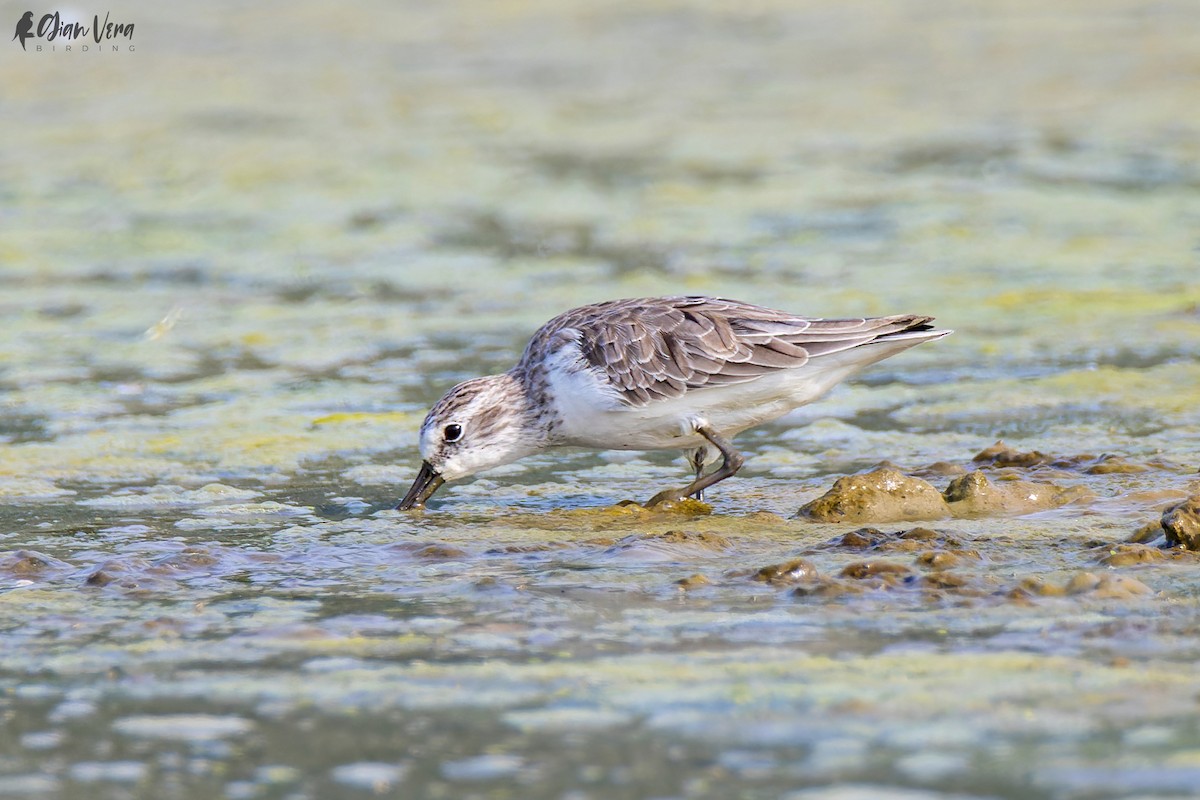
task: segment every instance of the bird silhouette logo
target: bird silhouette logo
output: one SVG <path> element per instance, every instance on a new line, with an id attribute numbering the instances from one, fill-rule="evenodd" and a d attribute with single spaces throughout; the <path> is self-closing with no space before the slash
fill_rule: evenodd
<path id="1" fill-rule="evenodd" d="M 25 41 L 32 36 L 33 20 L 33 11 L 26 11 L 17 24 L 13 40 L 19 39 L 23 50 L 25 49 Z"/>

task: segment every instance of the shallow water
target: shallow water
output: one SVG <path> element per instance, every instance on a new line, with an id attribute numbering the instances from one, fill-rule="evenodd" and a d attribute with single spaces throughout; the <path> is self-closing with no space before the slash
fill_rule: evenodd
<path id="1" fill-rule="evenodd" d="M 765 2 L 725 9 L 677 3 L 363 4 L 352 14 L 313 5 L 209 4 L 203 12 L 131 5 L 135 53 L 4 52 L 0 216 L 0 796 L 205 798 L 504 797 L 1086 798 L 1185 797 L 1200 793 L 1200 596 L 1194 555 L 1123 543 L 1171 503 L 1200 490 L 1200 287 L 1196 248 L 1200 131 L 1185 111 L 1196 103 L 1197 13 L 1191 2 L 1010 4 Z M 927 312 L 957 333 L 877 366 L 821 402 L 741 437 L 747 467 L 712 492 L 712 514 L 652 513 L 617 504 L 684 481 L 686 469 L 672 454 L 549 453 L 442 490 L 423 516 L 389 511 L 416 472 L 415 431 L 429 404 L 458 379 L 508 368 L 537 324 L 568 307 L 605 298 L 683 292 L 731 296 L 821 316 Z M 1043 479 L 1078 491 L 1075 503 L 1034 514 L 889 524 L 849 542 L 850 526 L 794 517 L 838 478 L 888 460 L 942 488 L 996 439 L 1060 459 L 1034 468 L 984 466 L 990 480 Z M 758 570 L 802 557 L 810 563 L 767 581 Z M 1141 471 L 1088 472 L 1110 453 Z"/>

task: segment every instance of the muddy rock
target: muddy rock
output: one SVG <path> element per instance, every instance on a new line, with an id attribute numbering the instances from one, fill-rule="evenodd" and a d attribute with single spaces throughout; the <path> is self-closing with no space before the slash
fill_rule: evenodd
<path id="1" fill-rule="evenodd" d="M 1086 490 L 1076 487 L 1065 488 L 1048 482 L 1015 481 L 991 482 L 981 471 L 977 470 L 952 481 L 945 493 L 945 500 L 956 517 L 974 517 L 1000 515 L 1021 515 L 1058 507 L 1088 495 Z"/>
<path id="2" fill-rule="evenodd" d="M 1200 551 L 1200 495 L 1194 495 L 1183 502 L 1170 506 L 1163 512 L 1161 524 L 1169 544 L 1193 551 Z"/>
<path id="3" fill-rule="evenodd" d="M 944 461 L 939 461 L 913 471 L 916 476 L 924 478 L 947 477 L 953 477 L 964 474 L 967 470 L 960 465 Z"/>
<path id="4" fill-rule="evenodd" d="M 1165 532 L 1159 520 L 1141 525 L 1128 539 L 1129 543 L 1146 544 L 1152 542 L 1164 536 Z"/>
<path id="5" fill-rule="evenodd" d="M 1142 582 L 1134 578 L 1120 575 L 1099 575 L 1089 572 L 1082 572 L 1072 577 L 1064 587 L 1066 594 L 1073 595 L 1086 594 L 1093 597 L 1105 599 L 1127 599 L 1153 594 L 1152 590 Z"/>
<path id="6" fill-rule="evenodd" d="M 962 541 L 949 534 L 922 527 L 918 527 L 905 531 L 886 533 L 874 528 L 863 528 L 835 537 L 818 548 L 824 550 L 900 552 L 900 553 L 917 552 L 934 548 L 946 548 L 956 553 L 972 553 L 978 559 L 978 553 L 963 549 Z"/>
<path id="7" fill-rule="evenodd" d="M 690 497 L 679 498 L 671 491 L 661 492 L 646 503 L 644 507 L 649 510 L 657 512 L 662 512 L 684 516 L 701 516 L 710 515 L 713 511 L 713 505 Z"/>
<path id="8" fill-rule="evenodd" d="M 1070 578 L 1065 585 L 1064 589 L 1067 594 L 1080 594 L 1093 591 L 1100 585 L 1101 580 L 1100 576 L 1090 572 L 1083 572 L 1075 575 Z"/>
<path id="9" fill-rule="evenodd" d="M 871 472 L 839 478 L 827 493 L 802 507 L 797 515 L 824 522 L 850 522 L 855 523 L 930 520 L 943 519 L 951 515 L 945 501 L 935 487 L 923 480 L 907 476 L 893 469 L 878 469 Z"/>
<path id="10" fill-rule="evenodd" d="M 951 572 L 935 572 L 921 577 L 921 585 L 925 588 L 946 591 L 963 589 L 970 584 L 970 579 L 966 576 Z"/>
<path id="11" fill-rule="evenodd" d="M 806 580 L 813 580 L 819 577 L 815 565 L 806 559 L 799 558 L 787 562 L 766 566 L 757 571 L 753 576 L 753 580 L 774 584 L 786 584 L 795 583 Z"/>
<path id="12" fill-rule="evenodd" d="M 867 561 L 850 564 L 839 573 L 840 577 L 849 578 L 857 580 L 880 576 L 892 576 L 905 577 L 913 572 L 910 568 L 902 564 L 884 561 Z"/>
<path id="13" fill-rule="evenodd" d="M 674 584 L 681 590 L 686 591 L 706 586 L 712 583 L 704 574 L 697 573 L 690 576 L 677 580 Z"/>
<path id="14" fill-rule="evenodd" d="M 730 541 L 720 534 L 694 531 L 669 530 L 660 532 L 630 534 L 619 539 L 607 546 L 604 551 L 607 556 L 638 561 L 674 561 L 707 556 L 730 549 Z"/>
<path id="15" fill-rule="evenodd" d="M 1001 441 L 973 456 L 972 461 L 977 464 L 1001 468 L 1007 467 L 1026 468 L 1045 466 L 1096 475 L 1111 474 L 1130 474 L 1148 471 L 1150 467 L 1132 462 L 1121 456 L 1112 454 L 1083 454 L 1058 457 L 1037 451 L 1021 452 L 1010 447 Z"/>
<path id="16" fill-rule="evenodd" d="M 1053 462 L 1053 457 L 1035 450 L 1023 453 L 1012 448 L 1000 440 L 990 447 L 985 449 L 974 456 L 972 461 L 978 464 L 988 464 L 999 467 L 1015 466 L 1020 467 L 1030 467 Z"/>
<path id="17" fill-rule="evenodd" d="M 190 546 L 177 553 L 173 553 L 155 560 L 155 566 L 162 570 L 170 570 L 182 572 L 189 572 L 204 571 L 221 563 L 221 556 L 202 546 Z"/>
<path id="18" fill-rule="evenodd" d="M 917 565 L 927 569 L 936 571 L 945 570 L 958 565 L 962 562 L 962 556 L 953 552 L 942 550 L 929 550 L 921 553 L 914 559 Z"/>
<path id="19" fill-rule="evenodd" d="M 86 575 L 83 582 L 88 587 L 109 587 L 131 592 L 151 592 L 157 590 L 170 590 L 179 585 L 177 582 L 165 579 L 160 570 L 155 571 L 153 563 L 143 558 L 128 558 L 107 560 Z"/>
<path id="20" fill-rule="evenodd" d="M 1135 578 L 1123 575 L 1104 575 L 1092 591 L 1091 596 L 1108 599 L 1129 599 L 1148 596 L 1153 594 L 1153 590 L 1143 582 Z"/>
<path id="21" fill-rule="evenodd" d="M 1065 595 L 1066 591 L 1063 586 L 1052 584 L 1038 575 L 1024 577 L 1014 589 L 1010 591 L 1008 596 L 1015 599 L 1033 596 L 1052 597 Z"/>
<path id="22" fill-rule="evenodd" d="M 458 560 L 468 557 L 467 551 L 451 546 L 439 544 L 429 544 L 413 551 L 412 556 L 419 559 L 433 561 L 439 561 Z"/>
<path id="23" fill-rule="evenodd" d="M 18 578 L 31 578 L 40 577 L 49 573 L 57 573 L 68 571 L 73 568 L 69 564 L 46 554 L 32 550 L 22 549 L 14 551 L 0 553 L 0 573 Z"/>
<path id="24" fill-rule="evenodd" d="M 940 534 L 935 530 L 924 527 L 915 527 L 899 534 L 900 538 L 911 541 L 922 542 L 936 541 L 942 538 Z"/>
<path id="25" fill-rule="evenodd" d="M 636 515 L 645 512 L 647 509 L 640 503 L 631 499 L 625 499 L 599 510 L 614 515 Z"/>
<path id="26" fill-rule="evenodd" d="M 622 538 L 613 543 L 613 549 L 627 549 L 646 546 L 674 550 L 682 548 L 718 551 L 727 550 L 730 546 L 730 541 L 722 535 L 710 532 L 677 530 L 673 530 L 644 534 L 633 534 Z"/>
<path id="27" fill-rule="evenodd" d="M 887 552 L 917 552 L 934 547 L 945 548 L 958 555 L 969 555 L 976 559 L 980 556 L 976 551 L 965 548 L 961 540 L 949 533 L 919 527 L 895 534 L 896 539 L 880 545 L 878 549 Z"/>
<path id="28" fill-rule="evenodd" d="M 1083 470 L 1088 474 L 1098 475 L 1107 474 L 1132 474 L 1148 471 L 1149 467 L 1131 462 L 1121 456 L 1113 455 L 1105 455 L 1100 457 Z"/>
<path id="29" fill-rule="evenodd" d="M 661 533 L 647 535 L 645 538 L 649 540 L 655 540 L 670 544 L 688 544 L 716 550 L 723 550 L 731 547 L 728 539 L 722 535 L 710 532 L 698 531 L 669 530 Z"/>
<path id="30" fill-rule="evenodd" d="M 1098 560 L 1100 564 L 1111 567 L 1121 567 L 1163 561 L 1166 557 L 1162 551 L 1157 548 L 1143 544 L 1124 543 L 1098 549 Z"/>
<path id="31" fill-rule="evenodd" d="M 800 598 L 818 598 L 831 599 L 845 596 L 862 594 L 869 589 L 857 582 L 823 578 L 813 583 L 804 583 L 792 590 L 792 596 Z"/>
<path id="32" fill-rule="evenodd" d="M 786 521 L 784 517 L 776 513 L 764 510 L 760 510 L 748 514 L 744 517 L 746 520 L 762 522 L 769 524 L 783 523 Z"/>
<path id="33" fill-rule="evenodd" d="M 863 550 L 872 549 L 892 539 L 891 535 L 874 528 L 864 527 L 833 538 L 823 545 L 828 549 Z"/>
<path id="34" fill-rule="evenodd" d="M 531 554 L 545 552 L 565 548 L 567 543 L 550 541 L 552 542 L 541 542 L 522 544 L 514 544 L 491 548 L 485 551 L 485 555 L 518 554 Z M 611 540 L 606 544 L 612 544 Z"/>
<path id="35" fill-rule="evenodd" d="M 1019 515 L 1052 509 L 1092 495 L 1083 487 L 1065 487 L 1045 481 L 1002 480 L 992 481 L 979 470 L 954 478 L 942 495 L 926 481 L 887 468 L 839 479 L 827 493 L 801 508 L 797 515 L 824 522 L 874 522 L 935 520 L 950 517 L 968 518 Z M 917 528 L 905 538 L 913 542 L 906 548 L 914 551 L 923 529 Z M 876 542 L 863 541 L 862 547 L 878 546 Z M 929 538 L 941 535 L 929 530 Z M 907 549 L 898 543 L 895 549 Z M 847 540 L 842 546 L 852 546 Z"/>
<path id="36" fill-rule="evenodd" d="M 1027 600 L 1033 597 L 1085 596 L 1090 598 L 1123 600 L 1145 597 L 1153 594 L 1153 590 L 1141 581 L 1125 575 L 1107 574 L 1098 574 L 1086 571 L 1075 574 L 1061 585 L 1048 582 L 1039 576 L 1031 576 L 1024 579 L 1007 594 L 1009 598 L 1016 601 Z"/>

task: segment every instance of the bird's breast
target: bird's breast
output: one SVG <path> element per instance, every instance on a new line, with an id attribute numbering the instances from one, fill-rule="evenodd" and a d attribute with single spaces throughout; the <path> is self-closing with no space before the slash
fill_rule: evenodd
<path id="1" fill-rule="evenodd" d="M 550 370 L 548 399 L 558 421 L 556 437 L 558 444 L 606 449 L 650 450 L 655 449 L 688 449 L 706 444 L 706 440 L 694 432 L 694 421 L 701 420 L 724 435 L 729 436 L 776 418 L 815 399 L 831 386 L 812 373 L 805 377 L 802 370 L 784 370 L 743 383 L 691 389 L 679 397 L 653 400 L 642 406 L 627 406 L 608 382 L 593 370 Z"/>

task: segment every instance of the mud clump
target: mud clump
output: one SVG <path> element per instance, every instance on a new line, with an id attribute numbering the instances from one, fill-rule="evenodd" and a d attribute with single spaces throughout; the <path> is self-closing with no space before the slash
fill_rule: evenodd
<path id="1" fill-rule="evenodd" d="M 162 568 L 145 559 L 135 557 L 124 559 L 114 559 L 103 562 L 87 574 L 83 581 L 84 585 L 91 587 L 106 587 L 136 593 L 143 593 L 174 590 L 178 585 L 177 581 L 169 579 L 171 570 Z"/>
<path id="2" fill-rule="evenodd" d="M 758 570 L 753 576 L 753 580 L 775 585 L 790 584 L 819 578 L 818 572 L 814 564 L 806 559 L 799 558 L 787 562 L 766 566 Z"/>
<path id="3" fill-rule="evenodd" d="M 1164 536 L 1165 532 L 1159 520 L 1146 524 L 1137 529 L 1128 539 L 1128 542 L 1138 544 L 1144 544 L 1152 542 Z"/>
<path id="4" fill-rule="evenodd" d="M 1088 572 L 1083 572 L 1072 577 L 1065 586 L 1065 592 L 1070 595 L 1086 594 L 1092 597 L 1107 599 L 1128 599 L 1152 594 L 1153 592 L 1146 584 L 1134 578 L 1118 575 L 1098 575 Z"/>
<path id="5" fill-rule="evenodd" d="M 714 511 L 711 504 L 688 497 L 680 497 L 672 491 L 663 491 L 644 504 L 631 499 L 624 499 L 610 506 L 599 508 L 575 509 L 562 512 L 569 517 L 585 518 L 600 521 L 599 515 L 614 517 L 642 517 L 650 519 L 666 516 L 675 516 L 694 517 L 711 515 Z"/>
<path id="6" fill-rule="evenodd" d="M 441 560 L 457 560 L 467 557 L 467 552 L 455 547 L 443 545 L 429 545 L 414 552 L 414 557 L 426 560 L 440 561 Z"/>
<path id="7" fill-rule="evenodd" d="M 929 550 L 921 553 L 915 558 L 915 564 L 923 568 L 934 571 L 943 571 L 960 565 L 965 557 L 977 560 L 981 558 L 978 552 L 973 550 Z"/>
<path id="8" fill-rule="evenodd" d="M 700 531 L 668 530 L 668 531 L 643 534 L 632 534 L 621 538 L 611 543 L 605 550 L 611 555 L 655 558 L 656 559 L 673 559 L 693 555 L 726 551 L 732 546 L 730 540 L 719 534 Z"/>
<path id="9" fill-rule="evenodd" d="M 944 537 L 935 530 L 923 527 L 916 527 L 906 531 L 896 534 L 901 538 L 907 541 L 924 542 L 941 540 Z"/>
<path id="10" fill-rule="evenodd" d="M 1112 567 L 1122 567 L 1163 561 L 1166 557 L 1162 551 L 1155 547 L 1136 543 L 1123 543 L 1108 547 L 1097 548 L 1100 552 L 1098 560 L 1101 565 Z"/>
<path id="11" fill-rule="evenodd" d="M 954 478 L 944 493 L 939 492 L 932 484 L 890 468 L 883 468 L 838 479 L 827 493 L 802 507 L 796 515 L 824 522 L 880 522 L 938 520 L 950 517 L 971 518 L 986 516 L 1014 516 L 1052 509 L 1093 495 L 1083 487 L 1064 487 L 1048 482 L 1008 480 L 993 483 L 979 470 Z M 1048 457 L 1037 452 L 1036 456 L 1023 454 L 1031 462 Z"/>
<path id="12" fill-rule="evenodd" d="M 1009 481 L 992 483 L 981 471 L 977 470 L 953 480 L 948 487 L 944 497 L 955 517 L 972 517 L 1002 515 L 1021 515 L 1056 508 L 1091 495 L 1088 491 L 1079 487 L 1064 488 L 1052 483 L 1024 481 Z"/>
<path id="13" fill-rule="evenodd" d="M 808 598 L 831 599 L 843 597 L 849 595 L 860 595 L 866 592 L 868 587 L 848 581 L 826 578 L 822 578 L 814 582 L 801 584 L 791 591 L 791 596 L 799 598 Z"/>
<path id="14" fill-rule="evenodd" d="M 610 506 L 597 510 L 600 512 L 615 515 L 635 515 L 640 513 L 644 513 L 647 509 L 640 503 L 631 499 L 624 499 Z"/>
<path id="15" fill-rule="evenodd" d="M 160 567 L 186 572 L 191 571 L 206 571 L 220 563 L 220 557 L 204 547 L 190 546 L 177 553 L 170 554 L 156 560 L 155 564 Z"/>
<path id="16" fill-rule="evenodd" d="M 1161 526 L 1166 535 L 1167 542 L 1171 545 L 1191 551 L 1200 551 L 1200 495 L 1193 495 L 1187 499 L 1166 509 L 1162 514 Z"/>
<path id="17" fill-rule="evenodd" d="M 1020 452 L 1010 447 L 1001 440 L 980 452 L 973 457 L 972 462 L 979 464 L 987 464 L 998 467 L 1030 467 L 1051 463 L 1055 458 L 1039 451 Z"/>
<path id="18" fill-rule="evenodd" d="M 893 562 L 881 561 L 865 561 L 851 564 L 847 566 L 839 573 L 839 577 L 857 580 L 883 576 L 894 578 L 905 578 L 912 574 L 912 570 L 907 566 Z"/>
<path id="19" fill-rule="evenodd" d="M 1035 575 L 1022 579 L 1007 595 L 1010 600 L 1027 601 L 1032 597 L 1049 597 L 1084 596 L 1097 599 L 1110 599 L 1127 600 L 1145 597 L 1153 594 L 1153 590 L 1143 582 L 1129 576 L 1108 574 L 1100 575 L 1090 572 L 1082 572 L 1073 576 L 1061 585 L 1050 583 Z"/>
<path id="20" fill-rule="evenodd" d="M 684 544 L 698 546 L 716 550 L 724 550 L 730 548 L 730 541 L 725 537 L 719 534 L 708 532 L 700 532 L 677 530 L 669 530 L 661 533 L 651 534 L 643 537 L 647 540 L 653 540 L 668 544 Z"/>
<path id="21" fill-rule="evenodd" d="M 920 479 L 907 476 L 894 469 L 885 468 L 838 479 L 827 493 L 802 507 L 798 515 L 822 522 L 889 522 L 945 519 L 950 516 L 950 510 L 941 494 L 932 484 Z"/>
<path id="22" fill-rule="evenodd" d="M 660 493 L 647 502 L 643 508 L 651 511 L 682 515 L 683 516 L 703 516 L 712 514 L 714 508 L 711 504 L 689 497 L 680 498 L 670 491 Z"/>
<path id="23" fill-rule="evenodd" d="M 1106 455 L 1100 457 L 1083 471 L 1089 474 L 1094 475 L 1113 474 L 1134 474 L 1148 471 L 1149 467 L 1131 462 L 1121 456 L 1113 455 Z"/>
<path id="24" fill-rule="evenodd" d="M 874 528 L 864 527 L 848 533 L 835 537 L 823 546 L 827 549 L 865 550 L 876 548 L 887 542 L 892 541 L 897 534 L 888 534 Z"/>
<path id="25" fill-rule="evenodd" d="M 951 572 L 936 572 L 922 576 L 921 585 L 929 589 L 943 591 L 953 591 L 965 593 L 973 581 L 967 576 Z"/>
<path id="26" fill-rule="evenodd" d="M 447 561 L 463 559 L 469 556 L 467 552 L 455 547 L 438 543 L 403 543 L 390 546 L 392 550 L 403 552 L 415 559 L 430 561 Z"/>
<path id="27" fill-rule="evenodd" d="M 960 465 L 944 461 L 939 461 L 913 471 L 914 475 L 924 478 L 949 477 L 955 477 L 963 474 L 968 471 Z"/>
<path id="28" fill-rule="evenodd" d="M 976 464 L 1001 468 L 1006 467 L 1029 468 L 1044 466 L 1060 469 L 1066 469 L 1093 475 L 1116 474 L 1134 474 L 1148 471 L 1150 467 L 1132 462 L 1121 456 L 1113 454 L 1103 454 L 1098 456 L 1091 454 L 1057 457 L 1036 450 L 1024 452 L 1013 449 L 1002 441 L 998 442 L 975 455 L 972 460 Z"/>
<path id="29" fill-rule="evenodd" d="M 729 549 L 730 541 L 725 537 L 717 533 L 676 530 L 669 530 L 660 533 L 638 534 L 625 537 L 616 542 L 617 547 L 627 547 L 643 543 L 663 545 L 692 547 L 717 551 Z"/>
<path id="30" fill-rule="evenodd" d="M 40 577 L 52 573 L 58 573 L 72 569 L 70 565 L 51 556 L 32 550 L 23 549 L 14 551 L 0 553 L 0 573 L 21 579 L 30 579 Z"/>
<path id="31" fill-rule="evenodd" d="M 759 510 L 745 515 L 744 519 L 748 521 L 755 521 L 767 524 L 773 524 L 782 523 L 786 521 L 784 517 L 773 512 L 763 510 Z"/>
<path id="32" fill-rule="evenodd" d="M 681 590 L 686 591 L 710 585 L 712 581 L 699 572 L 690 576 L 675 581 L 675 585 Z"/>
<path id="33" fill-rule="evenodd" d="M 567 543 L 552 541 L 550 542 L 542 542 L 522 544 L 514 544 L 491 548 L 485 551 L 485 555 L 495 555 L 512 554 L 517 555 L 541 553 L 566 548 Z M 612 544 L 611 539 L 607 544 Z"/>
<path id="34" fill-rule="evenodd" d="M 923 527 L 917 527 L 906 531 L 886 533 L 874 528 L 861 528 L 834 538 L 818 547 L 823 550 L 838 550 L 855 552 L 872 551 L 910 553 L 934 548 L 961 556 L 979 559 L 979 552 L 965 548 L 961 540 L 949 534 Z"/>
<path id="35" fill-rule="evenodd" d="M 851 564 L 845 567 L 835 579 L 817 575 L 813 580 L 801 582 L 791 593 L 794 598 L 819 598 L 830 599 L 863 594 L 870 591 L 891 590 L 910 586 L 916 588 L 918 584 L 914 580 L 914 575 L 911 569 L 901 564 L 884 561 L 865 561 Z"/>
<path id="36" fill-rule="evenodd" d="M 1017 585 L 1008 592 L 1008 598 L 1015 600 L 1021 600 L 1036 596 L 1045 597 L 1063 597 L 1066 593 L 1064 586 L 1049 583 L 1037 576 L 1030 576 L 1021 579 Z"/>
<path id="37" fill-rule="evenodd" d="M 88 575 L 84 582 L 88 586 L 101 587 L 106 586 L 118 579 L 119 576 L 103 569 L 98 569 Z"/>

